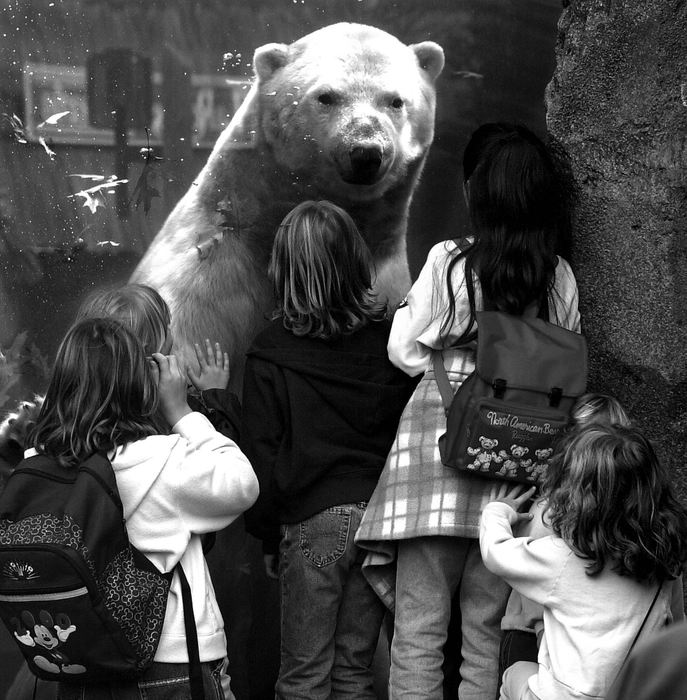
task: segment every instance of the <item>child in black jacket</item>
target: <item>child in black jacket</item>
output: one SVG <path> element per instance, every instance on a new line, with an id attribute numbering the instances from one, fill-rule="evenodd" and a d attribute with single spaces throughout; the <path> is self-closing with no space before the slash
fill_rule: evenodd
<path id="1" fill-rule="evenodd" d="M 278 304 L 270 325 L 255 338 L 247 356 L 243 390 L 242 445 L 259 477 L 261 494 L 257 503 L 246 515 L 247 530 L 263 541 L 267 575 L 281 579 L 281 665 L 276 690 L 276 698 L 374 698 L 370 669 L 385 608 L 361 574 L 363 553 L 354 543 L 354 534 L 383 467 L 403 408 L 416 382 L 389 363 L 386 347 L 390 326 L 384 304 L 379 303 L 371 291 L 371 256 L 350 215 L 332 203 L 305 201 L 287 215 L 276 234 L 269 270 Z"/>

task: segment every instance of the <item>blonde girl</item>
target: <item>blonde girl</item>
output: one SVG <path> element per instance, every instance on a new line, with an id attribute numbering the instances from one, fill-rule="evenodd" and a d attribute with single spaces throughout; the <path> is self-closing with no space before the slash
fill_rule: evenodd
<path id="1" fill-rule="evenodd" d="M 299 203 L 284 219 L 276 235 L 269 266 L 277 306 L 271 324 L 254 339 L 248 354 L 244 378 L 242 436 L 244 448 L 256 469 L 262 490 L 257 505 L 246 514 L 247 530 L 262 540 L 267 576 L 279 577 L 281 593 L 281 662 L 275 694 L 277 698 L 323 700 L 331 698 L 374 699 L 372 664 L 384 608 L 360 572 L 364 553 L 354 544 L 353 537 L 385 461 L 402 410 L 414 382 L 390 363 L 386 351 L 390 325 L 385 317 L 386 309 L 371 290 L 373 273 L 370 253 L 348 212 L 328 201 Z"/>
<path id="2" fill-rule="evenodd" d="M 141 342 L 147 355 L 157 352 L 166 355 L 172 351 L 173 339 L 171 332 L 171 315 L 168 305 L 154 288 L 141 284 L 129 284 L 115 288 L 99 290 L 89 295 L 81 305 L 76 316 L 76 320 L 98 317 L 114 318 L 122 322 Z M 192 409 L 206 415 L 216 429 L 238 442 L 240 426 L 240 405 L 237 395 L 227 389 L 230 372 L 229 355 L 216 343 L 212 344 L 208 338 L 202 343 L 194 343 L 197 365 L 190 365 L 185 369 L 190 387 L 188 402 Z"/>

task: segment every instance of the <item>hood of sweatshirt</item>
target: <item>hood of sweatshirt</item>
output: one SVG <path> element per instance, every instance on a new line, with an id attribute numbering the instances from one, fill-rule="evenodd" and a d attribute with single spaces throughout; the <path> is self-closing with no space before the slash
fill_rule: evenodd
<path id="1" fill-rule="evenodd" d="M 292 412 L 297 414 L 314 411 L 311 415 L 324 419 L 328 414 L 333 414 L 362 434 L 374 434 L 391 415 L 396 421 L 409 397 L 414 382 L 404 373 L 392 365 L 388 359 L 386 347 L 390 325 L 387 321 L 373 322 L 351 335 L 329 341 L 293 336 L 278 319 L 255 340 L 249 355 L 273 364 L 281 369 L 290 395 L 299 399 L 292 403 Z"/>
<path id="2" fill-rule="evenodd" d="M 178 435 L 153 435 L 117 448 L 114 455 L 110 455 L 113 468 L 117 477 L 118 488 L 125 504 L 125 517 L 128 519 L 137 512 L 142 502 L 146 500 L 166 466 L 168 460 L 173 453 L 174 447 L 182 438 Z"/>

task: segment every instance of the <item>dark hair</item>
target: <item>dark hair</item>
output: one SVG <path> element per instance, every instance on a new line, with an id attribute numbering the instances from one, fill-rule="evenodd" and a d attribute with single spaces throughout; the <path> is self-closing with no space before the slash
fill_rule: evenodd
<path id="1" fill-rule="evenodd" d="M 286 215 L 276 234 L 268 269 L 278 306 L 272 318 L 282 317 L 285 328 L 299 336 L 328 339 L 352 333 L 370 321 L 379 320 L 385 316 L 386 306 L 378 301 L 371 289 L 373 264 L 370 252 L 350 215 L 341 208 L 328 201 L 307 201 L 299 204 Z"/>
<path id="2" fill-rule="evenodd" d="M 92 318 L 76 322 L 67 332 L 58 350 L 45 397 L 30 441 L 38 452 L 51 455 L 64 467 L 74 466 L 96 452 L 108 452 L 120 445 L 162 432 L 155 417 L 158 403 L 157 389 L 142 346 L 134 334 L 115 319 Z"/>
<path id="3" fill-rule="evenodd" d="M 617 573 L 640 581 L 660 581 L 677 577 L 687 556 L 687 510 L 676 500 L 671 491 L 668 476 L 646 437 L 635 428 L 618 425 L 592 423 L 565 437 L 549 467 L 543 486 L 544 497 L 548 499 L 546 518 L 553 531 L 563 539 L 578 556 L 588 560 L 587 573 L 596 576 L 607 564 Z"/>
<path id="4" fill-rule="evenodd" d="M 119 320 L 139 338 L 147 355 L 161 351 L 168 337 L 171 317 L 168 305 L 154 288 L 140 284 L 129 284 L 113 289 L 98 290 L 87 297 L 78 310 L 76 320 L 99 317 L 113 318 Z"/>
<path id="5" fill-rule="evenodd" d="M 486 306 L 519 316 L 533 303 L 548 307 L 558 261 L 556 253 L 557 239 L 564 217 L 565 201 L 554 161 L 541 140 L 525 126 L 502 123 L 489 123 L 481 126 L 473 133 L 464 151 L 463 162 L 464 183 L 471 234 L 474 238 L 472 245 L 456 252 L 446 269 L 449 304 L 441 326 L 441 335 L 449 332 L 455 317 L 455 295 L 451 273 L 460 260 L 465 260 L 465 275 L 470 307 L 470 317 L 465 335 L 472 331 L 476 314 L 473 281 L 473 273 L 478 278 Z"/>

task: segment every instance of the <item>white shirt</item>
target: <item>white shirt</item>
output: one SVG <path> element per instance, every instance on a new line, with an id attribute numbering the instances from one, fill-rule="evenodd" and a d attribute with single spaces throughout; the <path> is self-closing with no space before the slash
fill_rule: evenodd
<path id="1" fill-rule="evenodd" d="M 530 688 L 540 700 L 601 699 L 605 697 L 650 607 L 657 589 L 656 585 L 640 583 L 628 577 L 620 576 L 607 568 L 594 577 L 586 573 L 584 560 L 576 555 L 562 539 L 554 535 L 535 539 L 512 536 L 512 524 L 516 519 L 516 512 L 505 503 L 491 502 L 484 508 L 480 525 L 480 544 L 483 560 L 488 569 L 501 577 L 518 592 L 543 606 L 544 634 L 538 656 L 539 672 L 528 680 Z M 643 630 L 643 635 L 660 628 L 672 619 L 670 608 L 670 587 L 664 585 Z"/>

